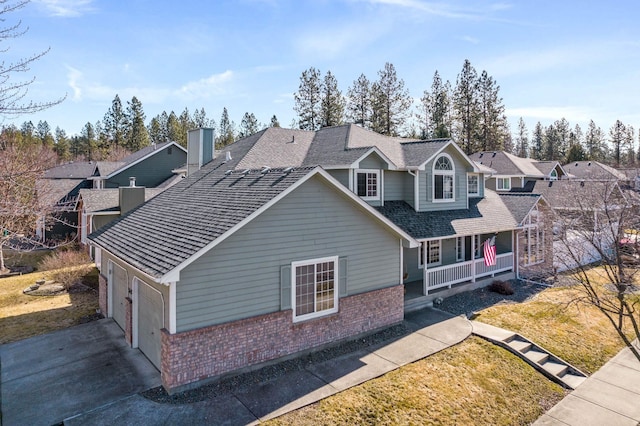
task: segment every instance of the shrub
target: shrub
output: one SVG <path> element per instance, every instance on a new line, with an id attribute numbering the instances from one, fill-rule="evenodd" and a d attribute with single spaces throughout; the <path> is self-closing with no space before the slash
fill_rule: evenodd
<path id="1" fill-rule="evenodd" d="M 491 283 L 489 287 L 489 291 L 499 293 L 497 294 L 506 295 L 513 295 L 514 291 L 509 281 L 506 281 L 496 280 Z"/>
<path id="2" fill-rule="evenodd" d="M 60 249 L 55 251 L 43 259 L 39 264 L 39 270 L 44 271 L 49 271 L 50 278 L 64 285 L 67 289 L 82 279 L 86 275 L 91 272 L 92 267 L 90 257 L 84 252 L 79 250 L 67 249 Z"/>

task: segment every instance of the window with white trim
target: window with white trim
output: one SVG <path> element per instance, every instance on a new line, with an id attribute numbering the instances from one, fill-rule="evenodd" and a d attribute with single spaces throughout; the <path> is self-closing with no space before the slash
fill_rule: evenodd
<path id="1" fill-rule="evenodd" d="M 427 248 L 427 265 L 439 265 L 441 262 L 441 240 L 434 240 L 426 242 Z"/>
<path id="2" fill-rule="evenodd" d="M 479 194 L 479 175 L 475 174 L 469 174 L 467 177 L 467 185 L 468 195 L 471 196 L 478 196 Z"/>
<path id="3" fill-rule="evenodd" d="M 465 260 L 465 252 L 464 237 L 457 237 L 456 240 L 456 260 L 457 262 L 461 262 Z"/>
<path id="4" fill-rule="evenodd" d="M 355 172 L 354 192 L 364 200 L 380 200 L 380 171 L 373 169 L 360 169 Z"/>
<path id="5" fill-rule="evenodd" d="M 338 256 L 309 260 L 292 262 L 292 298 L 293 318 L 294 322 L 305 320 L 337 312 L 338 308 Z"/>
<path id="6" fill-rule="evenodd" d="M 507 191 L 511 189 L 511 181 L 509 177 L 504 178 L 498 177 L 500 178 L 496 178 L 496 189 L 499 191 Z"/>
<path id="7" fill-rule="evenodd" d="M 455 201 L 454 184 L 455 170 L 453 160 L 447 154 L 443 154 L 434 161 L 433 170 L 433 202 L 451 202 Z"/>
<path id="8" fill-rule="evenodd" d="M 544 262 L 545 258 L 544 253 L 544 242 L 545 238 L 544 231 L 541 227 L 542 223 L 541 213 L 536 205 L 527 217 L 523 226 L 524 238 L 523 251 L 523 262 L 524 266 L 528 266 Z"/>

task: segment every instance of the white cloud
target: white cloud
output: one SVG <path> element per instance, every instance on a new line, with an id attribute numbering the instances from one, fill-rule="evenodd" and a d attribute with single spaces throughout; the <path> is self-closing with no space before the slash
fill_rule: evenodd
<path id="1" fill-rule="evenodd" d="M 191 99 L 198 98 L 206 98 L 224 93 L 227 91 L 228 84 L 233 80 L 234 74 L 230 69 L 222 73 L 210 75 L 211 76 L 187 83 L 178 89 L 175 94 L 178 96 Z"/>
<path id="2" fill-rule="evenodd" d="M 480 43 L 479 39 L 469 36 L 463 36 L 458 38 L 461 40 L 475 45 L 476 45 Z"/>
<path id="3" fill-rule="evenodd" d="M 456 19 L 469 19 L 474 20 L 487 17 L 484 11 L 469 9 L 459 8 L 450 5 L 444 2 L 428 2 L 417 0 L 360 0 L 372 4 L 399 7 L 416 11 L 435 16 Z M 504 4 L 496 3 L 489 9 L 493 11 L 500 11 L 506 8 Z"/>
<path id="4" fill-rule="evenodd" d="M 350 25 L 340 25 L 332 27 L 323 26 L 322 28 L 310 28 L 308 32 L 299 36 L 294 43 L 296 48 L 302 55 L 313 57 L 315 61 L 321 58 L 328 59 L 332 59 L 340 56 L 345 53 L 349 52 L 360 51 L 380 38 L 390 29 L 388 25 L 382 22 L 376 22 L 368 21 L 365 23 L 353 23 Z"/>
<path id="5" fill-rule="evenodd" d="M 78 17 L 95 10 L 93 6 L 93 0 L 35 0 L 35 2 L 43 6 L 52 16 L 65 17 Z"/>
<path id="6" fill-rule="evenodd" d="M 80 86 L 79 81 L 82 77 L 82 72 L 72 67 L 67 66 L 68 71 L 67 76 L 68 84 L 71 88 L 73 92 L 72 100 L 77 101 L 82 100 L 82 90 Z"/>

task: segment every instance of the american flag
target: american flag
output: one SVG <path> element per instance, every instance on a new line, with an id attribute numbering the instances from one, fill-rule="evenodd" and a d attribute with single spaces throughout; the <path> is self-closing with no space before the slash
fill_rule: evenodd
<path id="1" fill-rule="evenodd" d="M 496 255 L 495 236 L 488 239 L 484 242 L 484 262 L 485 266 L 496 266 Z"/>

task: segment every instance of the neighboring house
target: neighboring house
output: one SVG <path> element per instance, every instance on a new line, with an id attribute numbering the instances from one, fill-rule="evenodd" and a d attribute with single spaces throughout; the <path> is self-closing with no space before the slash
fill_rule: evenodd
<path id="1" fill-rule="evenodd" d="M 429 304 L 434 298 L 490 283 L 494 276 L 513 278 L 517 270 L 516 235 L 536 225 L 532 220 L 541 197 L 521 197 L 522 202 L 506 202 L 497 194 L 484 188 L 483 168 L 477 167 L 452 140 L 411 141 L 383 136 L 352 124 L 313 131 L 270 128 L 231 144 L 214 156 L 211 130 L 203 129 L 189 132 L 189 175 L 181 182 L 88 237 L 100 261 L 100 308 L 123 328 L 130 345 L 140 348 L 161 371 L 164 387 L 170 391 L 204 380 L 386 327 L 402 320 L 405 311 Z M 495 239 L 496 263 L 484 262 L 484 243 Z M 543 254 L 530 255 L 529 264 L 536 263 Z"/>
<path id="2" fill-rule="evenodd" d="M 595 161 L 574 161 L 563 166 L 571 179 L 591 181 L 627 181 L 627 176 L 623 172 L 599 162 Z"/>
<path id="3" fill-rule="evenodd" d="M 78 226 L 85 226 L 77 220 L 81 211 L 78 205 L 80 189 L 95 189 L 116 188 L 129 185 L 130 178 L 134 176 L 138 185 L 151 188 L 161 185 L 176 174 L 173 172 L 186 164 L 186 150 L 174 141 L 160 144 L 153 144 L 138 151 L 117 162 L 97 161 L 67 163 L 53 168 L 46 171 L 43 178 L 38 183 L 38 190 L 40 201 L 51 206 L 54 214 L 46 221 L 41 218 L 37 222 L 36 234 L 43 239 L 65 239 L 78 234 Z"/>
<path id="4" fill-rule="evenodd" d="M 566 173 L 562 166 L 556 161 L 542 161 L 526 158 L 521 158 L 503 151 L 485 151 L 472 154 L 470 158 L 477 163 L 491 169 L 496 170 L 494 174 L 484 176 L 487 178 L 486 188 L 500 192 L 507 192 L 515 188 L 524 188 L 531 185 L 538 180 L 558 180 L 565 177 Z"/>
<path id="5" fill-rule="evenodd" d="M 572 179 L 558 181 L 537 181 L 531 188 L 527 188 L 527 192 L 542 195 L 553 211 L 554 259 L 554 267 L 556 271 L 571 269 L 579 265 L 590 264 L 601 259 L 600 254 L 584 238 L 600 234 L 600 227 L 611 225 L 610 220 L 607 216 L 607 210 L 614 211 L 619 203 L 625 198 L 625 193 L 620 188 L 616 180 L 593 180 L 589 181 Z M 574 259 L 564 247 L 568 244 L 574 247 L 584 247 L 584 251 Z M 610 249 L 614 242 L 602 238 L 602 250 Z"/>
<path id="6" fill-rule="evenodd" d="M 164 184 L 155 188 L 149 188 L 139 187 L 135 185 L 135 180 L 132 180 L 130 186 L 126 187 L 103 189 L 81 189 L 79 193 L 78 205 L 77 209 L 79 213 L 78 221 L 81 237 L 80 242 L 83 246 L 88 244 L 87 236 L 91 233 L 98 230 L 110 222 L 120 217 L 140 204 L 147 201 L 181 180 L 183 178 L 177 175 L 177 178 L 171 178 Z M 131 190 L 128 188 L 136 188 Z"/>

